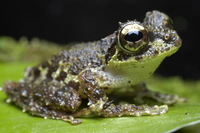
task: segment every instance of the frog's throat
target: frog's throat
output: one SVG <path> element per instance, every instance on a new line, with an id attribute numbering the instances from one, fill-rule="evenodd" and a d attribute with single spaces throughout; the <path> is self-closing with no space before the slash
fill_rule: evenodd
<path id="1" fill-rule="evenodd" d="M 158 54 L 158 55 L 143 59 L 144 60 L 136 60 L 133 58 L 131 58 L 126 61 L 121 61 L 113 59 L 113 58 L 110 60 L 105 68 L 105 72 L 111 77 L 109 78 L 114 80 L 112 81 L 108 81 L 110 82 L 110 86 L 115 87 L 124 87 L 125 84 L 129 85 L 131 86 L 142 82 L 149 78 L 154 72 L 158 67 L 163 60 L 168 56 L 169 56 L 174 53 L 179 49 L 177 48 L 173 48 L 175 49 L 171 49 L 170 52 L 163 52 L 162 54 Z M 126 84 L 128 83 L 130 83 L 131 84 Z"/>

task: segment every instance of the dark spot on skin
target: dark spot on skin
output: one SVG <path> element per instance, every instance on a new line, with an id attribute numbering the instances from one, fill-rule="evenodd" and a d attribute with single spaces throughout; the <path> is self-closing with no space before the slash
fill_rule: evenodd
<path id="1" fill-rule="evenodd" d="M 128 84 L 132 83 L 130 82 L 132 81 L 128 81 Z"/>
<path id="2" fill-rule="evenodd" d="M 48 70 L 48 72 L 46 76 L 48 80 L 52 80 L 52 71 Z"/>
<path id="3" fill-rule="evenodd" d="M 156 49 L 154 52 L 154 55 L 158 55 L 159 53 Z"/>
<path id="4" fill-rule="evenodd" d="M 142 56 L 136 56 L 135 59 L 139 61 L 140 60 L 142 59 Z"/>
<path id="5" fill-rule="evenodd" d="M 34 77 L 33 81 L 34 81 L 39 77 L 41 72 L 40 71 L 38 68 L 39 67 L 33 67 L 29 72 L 28 77 L 33 76 Z"/>
<path id="6" fill-rule="evenodd" d="M 40 76 L 40 70 L 36 67 L 35 67 L 31 70 L 33 70 L 34 77 L 36 78 Z"/>
<path id="7" fill-rule="evenodd" d="M 49 67 L 49 63 L 46 61 L 47 62 L 43 62 L 41 66 L 42 68 L 46 68 Z"/>
<path id="8" fill-rule="evenodd" d="M 69 56 L 70 56 L 68 52 L 66 50 L 62 50 L 61 52 L 60 50 L 60 57 L 63 62 L 68 62 L 70 58 Z"/>
<path id="9" fill-rule="evenodd" d="M 59 55 L 54 55 L 53 57 L 52 55 L 51 62 L 53 64 L 59 64 L 60 59 L 61 61 L 61 56 Z"/>
<path id="10" fill-rule="evenodd" d="M 75 89 L 76 90 L 78 90 L 80 85 L 80 83 L 78 82 L 71 81 L 65 86 L 69 86 Z"/>
<path id="11" fill-rule="evenodd" d="M 53 72 L 55 72 L 58 68 L 59 67 L 58 64 L 54 64 L 50 66 L 52 67 L 48 68 Z"/>
<path id="12" fill-rule="evenodd" d="M 106 102 L 103 106 L 103 109 L 105 109 L 109 107 L 113 102 L 114 101 L 110 101 Z"/>
<path id="13" fill-rule="evenodd" d="M 52 73 L 56 71 L 58 69 L 58 65 L 56 64 L 49 66 L 49 68 L 46 76 L 48 80 L 51 80 L 52 78 Z"/>
<path id="14" fill-rule="evenodd" d="M 67 77 L 67 73 L 63 71 L 61 71 L 59 75 L 56 79 L 56 80 L 61 81 L 62 81 Z"/>
<path id="15" fill-rule="evenodd" d="M 102 67 L 103 72 L 105 69 L 105 67 Z"/>
<path id="16" fill-rule="evenodd" d="M 166 51 L 169 51 L 170 49 L 170 47 L 165 48 Z"/>
<path id="17" fill-rule="evenodd" d="M 150 31 L 149 34 L 149 38 L 150 42 L 153 42 L 155 38 L 155 36 L 154 32 Z"/>
<path id="18" fill-rule="evenodd" d="M 129 55 L 122 53 L 124 52 L 119 52 L 117 57 L 118 59 L 119 60 L 124 61 L 133 56 L 134 55 Z"/>
<path id="19" fill-rule="evenodd" d="M 167 18 L 169 19 L 163 21 L 164 26 L 169 28 L 172 29 L 173 27 L 172 28 L 173 22 L 171 18 Z"/>
<path id="20" fill-rule="evenodd" d="M 79 63 L 74 63 L 74 64 L 70 66 L 68 72 L 73 75 L 78 75 L 82 69 L 79 67 L 81 67 Z"/>
<path id="21" fill-rule="evenodd" d="M 98 100 L 104 96 L 105 94 L 103 90 L 101 89 L 94 89 L 93 94 L 93 98 L 97 100 Z"/>
<path id="22" fill-rule="evenodd" d="M 121 109 L 121 105 L 117 105 L 116 107 L 111 110 L 111 112 L 115 114 L 116 113 L 117 113 L 121 112 L 122 108 Z"/>
<path id="23" fill-rule="evenodd" d="M 144 68 L 144 66 L 141 67 Z"/>
<path id="24" fill-rule="evenodd" d="M 108 51 L 105 57 L 106 59 L 106 63 L 110 60 L 115 53 L 116 51 L 116 46 L 114 45 L 112 45 L 112 47 L 108 49 Z"/>
<path id="25" fill-rule="evenodd" d="M 98 67 L 102 65 L 102 59 L 98 58 L 97 57 L 97 61 L 92 63 L 91 66 L 93 68 L 94 68 Z"/>

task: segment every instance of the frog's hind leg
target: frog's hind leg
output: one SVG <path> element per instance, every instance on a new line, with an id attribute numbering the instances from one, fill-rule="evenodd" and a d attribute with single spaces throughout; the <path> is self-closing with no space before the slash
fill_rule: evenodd
<path id="1" fill-rule="evenodd" d="M 74 111 L 78 108 L 81 102 L 81 101 L 77 92 L 72 89 L 73 88 L 60 87 L 57 85 L 49 85 L 45 84 L 41 86 L 41 85 L 30 84 L 26 83 L 10 82 L 8 82 L 4 84 L 3 90 L 8 96 L 7 102 L 11 102 L 16 104 L 17 106 L 21 107 L 23 112 L 27 112 L 33 115 L 43 117 L 46 119 L 49 118 L 54 119 L 58 119 L 70 122 L 72 124 L 77 124 L 81 123 L 81 120 L 77 119 L 75 119 L 72 115 Z"/>
<path id="2" fill-rule="evenodd" d="M 139 104 L 143 103 L 143 99 L 144 97 L 152 99 L 157 101 L 157 102 L 169 105 L 171 105 L 175 103 L 181 101 L 179 102 L 183 102 L 187 100 L 185 98 L 181 98 L 177 95 L 168 94 L 164 94 L 162 93 L 149 90 L 146 86 L 145 83 L 142 83 L 134 86 L 135 92 L 134 91 L 135 95 L 134 101 L 137 103 L 141 103 Z"/>
<path id="3" fill-rule="evenodd" d="M 135 104 L 131 104 L 117 105 L 110 103 L 106 103 L 102 106 L 104 107 L 100 110 L 96 110 L 95 112 L 94 108 L 98 107 L 100 105 L 89 106 L 91 107 L 87 108 L 75 113 L 74 116 L 74 117 L 78 117 L 86 115 L 92 113 L 92 112 L 95 113 L 100 116 L 109 117 L 113 117 L 130 116 L 134 116 L 151 115 L 158 115 L 166 113 L 168 111 L 168 107 L 167 105 L 157 106 L 159 105 L 149 106 L 145 105 L 137 106 Z"/>

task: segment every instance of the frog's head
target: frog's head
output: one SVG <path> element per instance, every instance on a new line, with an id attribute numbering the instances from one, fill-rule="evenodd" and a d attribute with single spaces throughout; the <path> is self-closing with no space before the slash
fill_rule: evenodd
<path id="1" fill-rule="evenodd" d="M 133 21 L 129 21 L 124 23 L 120 23 L 120 26 L 118 30 L 115 34 L 116 36 L 115 47 L 112 51 L 113 54 L 108 63 L 108 67 L 128 74 L 137 75 L 136 73 L 142 73 L 147 76 L 154 72 L 159 65 L 165 57 L 169 56 L 176 52 L 181 45 L 181 40 L 176 31 L 172 29 L 171 23 L 171 19 L 165 14 L 158 11 L 153 11 L 151 12 L 147 12 L 146 16 L 143 23 L 141 23 L 135 20 Z"/>
<path id="2" fill-rule="evenodd" d="M 120 23 L 120 27 L 116 33 L 117 40 L 117 44 L 119 49 L 118 58 L 122 60 L 126 60 L 133 57 L 137 60 L 145 60 L 151 58 L 155 58 L 158 56 L 168 56 L 176 52 L 181 45 L 181 40 L 176 31 L 172 29 L 171 20 L 167 15 L 158 11 L 154 11 L 152 12 L 147 12 L 146 17 L 143 23 L 141 23 L 135 20 L 133 21 L 129 21 L 124 23 Z"/>

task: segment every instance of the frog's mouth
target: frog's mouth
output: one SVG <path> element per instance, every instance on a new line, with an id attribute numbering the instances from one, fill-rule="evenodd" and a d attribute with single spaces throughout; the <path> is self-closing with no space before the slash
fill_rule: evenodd
<path id="1" fill-rule="evenodd" d="M 163 40 L 159 39 L 153 41 L 155 42 L 150 43 L 146 51 L 143 53 L 134 57 L 136 61 L 137 60 L 141 60 L 144 59 L 151 58 L 159 56 L 169 56 L 175 53 L 180 47 L 182 43 L 181 39 L 179 37 L 176 42 L 177 43 L 165 43 Z"/>

